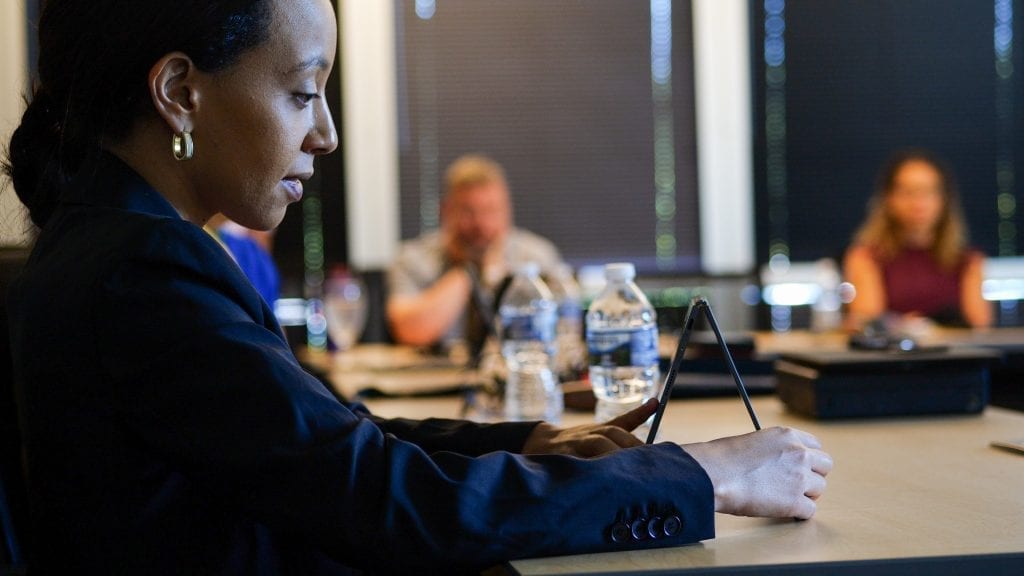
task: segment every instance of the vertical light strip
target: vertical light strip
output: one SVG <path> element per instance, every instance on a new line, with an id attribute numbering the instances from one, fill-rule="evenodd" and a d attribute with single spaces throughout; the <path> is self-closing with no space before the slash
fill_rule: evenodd
<path id="1" fill-rule="evenodd" d="M 416 0 L 416 12 L 419 19 L 411 25 L 424 27 L 424 41 L 416 47 L 414 65 L 418 92 L 416 105 L 417 111 L 415 116 L 420 125 L 414 128 L 417 135 L 416 145 L 419 168 L 420 216 L 420 233 L 436 229 L 440 226 L 440 184 L 438 106 L 435 28 L 430 21 L 436 13 L 436 2 L 432 0 Z"/>
<path id="2" fill-rule="evenodd" d="M 343 130 L 345 161 L 347 227 L 350 264 L 361 270 L 387 267 L 397 253 L 399 241 L 399 222 L 397 69 L 395 31 L 395 1 L 340 0 L 341 22 L 340 39 L 342 43 L 341 57 L 343 118 L 340 124 Z"/>
<path id="3" fill-rule="evenodd" d="M 307 191 L 301 203 L 303 216 L 303 246 L 305 293 L 307 305 L 306 315 L 307 345 L 314 350 L 326 350 L 327 346 L 326 320 L 321 299 L 324 279 L 324 245 L 322 207 L 319 191 L 310 187 Z"/>
<path id="4" fill-rule="evenodd" d="M 655 228 L 656 260 L 659 269 L 670 270 L 674 268 L 676 257 L 676 187 L 674 122 L 672 88 L 672 0 L 651 0 L 651 70 L 654 119 L 654 175 L 656 224 Z"/>
<path id="5" fill-rule="evenodd" d="M 319 296 L 324 279 L 324 245 L 322 203 L 318 189 L 309 187 L 302 201 L 303 223 L 303 237 L 305 280 L 307 289 L 310 293 L 305 294 L 309 297 Z"/>
<path id="6" fill-rule="evenodd" d="M 694 78 L 701 248 L 701 266 L 708 274 L 749 274 L 755 266 L 753 199 L 753 153 L 751 93 L 750 7 L 747 0 L 693 0 Z"/>
<path id="7" fill-rule="evenodd" d="M 998 232 L 998 255 L 1003 256 L 1015 256 L 1017 252 L 1016 199 L 1014 194 L 1015 174 L 1013 159 L 1014 101 L 1013 86 L 1013 0 L 994 0 L 994 42 L 996 81 L 996 127 L 997 141 L 996 164 Z"/>
<path id="8" fill-rule="evenodd" d="M 768 213 L 769 223 L 769 261 L 772 266 L 787 266 L 789 261 L 787 187 L 786 124 L 786 83 L 785 0 L 764 0 L 764 9 L 765 112 L 766 154 L 766 188 L 769 205 Z"/>
<path id="9" fill-rule="evenodd" d="M 786 85 L 785 0 L 764 0 L 764 43 L 765 79 L 766 189 L 768 198 L 769 240 L 769 266 L 771 271 L 784 273 L 789 267 L 790 261 L 787 194 L 788 182 L 786 144 L 787 113 L 786 104 Z M 771 305 L 770 312 L 772 329 L 776 331 L 788 331 L 792 325 L 792 309 L 788 306 Z"/>
<path id="10" fill-rule="evenodd" d="M 27 19 L 25 2 L 6 1 L 0 3 L 0 88 L 0 148 L 6 146 L 14 129 L 19 123 L 25 107 L 22 97 L 27 90 L 28 80 Z M 8 185 L 7 176 L 0 174 L 0 190 L 5 191 L 0 196 L 0 245 L 27 245 L 30 240 L 29 232 L 31 228 L 24 209 L 13 190 Z"/>

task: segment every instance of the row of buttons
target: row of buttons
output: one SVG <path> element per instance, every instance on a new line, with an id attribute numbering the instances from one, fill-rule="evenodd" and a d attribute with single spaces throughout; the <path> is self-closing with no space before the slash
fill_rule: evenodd
<path id="1" fill-rule="evenodd" d="M 631 540 L 638 541 L 674 536 L 680 533 L 683 527 L 683 520 L 677 514 L 667 514 L 665 515 L 658 515 L 648 518 L 642 515 L 630 522 L 620 521 L 612 525 L 610 529 L 610 535 L 612 542 L 623 543 Z"/>

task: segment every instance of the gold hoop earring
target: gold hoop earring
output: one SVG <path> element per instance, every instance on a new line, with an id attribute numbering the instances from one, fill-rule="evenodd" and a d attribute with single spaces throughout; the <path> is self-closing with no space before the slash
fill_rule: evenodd
<path id="1" fill-rule="evenodd" d="M 182 131 L 181 134 L 174 134 L 172 138 L 172 153 L 175 159 L 179 161 L 190 160 L 194 154 L 194 143 L 190 131 Z"/>

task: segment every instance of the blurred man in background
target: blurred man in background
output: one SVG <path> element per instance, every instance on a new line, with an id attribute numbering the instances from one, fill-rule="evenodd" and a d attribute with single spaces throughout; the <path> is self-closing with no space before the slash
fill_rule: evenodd
<path id="1" fill-rule="evenodd" d="M 441 228 L 404 243 L 388 274 L 389 295 L 387 305 L 387 316 L 394 338 L 401 343 L 419 345 L 449 343 L 463 339 L 476 340 L 487 326 L 482 326 L 478 307 L 493 307 L 494 291 L 517 266 L 527 262 L 536 262 L 544 272 L 562 262 L 557 250 L 548 240 L 513 226 L 511 204 L 504 169 L 492 159 L 478 155 L 465 155 L 453 162 L 446 171 L 444 194 L 441 207 Z"/>

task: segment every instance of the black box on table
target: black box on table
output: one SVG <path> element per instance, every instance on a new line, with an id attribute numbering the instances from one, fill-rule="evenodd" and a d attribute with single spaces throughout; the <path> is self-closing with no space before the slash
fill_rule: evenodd
<path id="1" fill-rule="evenodd" d="M 775 364 L 777 394 L 788 409 L 800 414 L 822 419 L 956 413 L 980 413 L 988 403 L 989 395 L 990 365 L 1001 357 L 997 352 L 983 349 L 951 348 L 907 352 L 893 351 L 839 350 L 783 354 Z"/>

